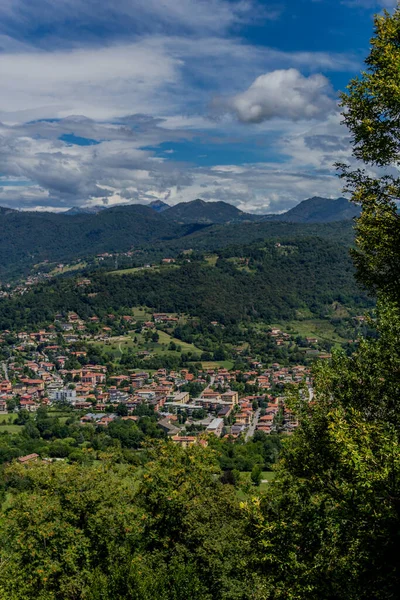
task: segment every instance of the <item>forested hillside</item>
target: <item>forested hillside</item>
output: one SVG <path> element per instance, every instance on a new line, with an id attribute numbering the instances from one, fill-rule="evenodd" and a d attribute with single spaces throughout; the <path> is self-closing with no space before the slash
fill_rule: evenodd
<path id="1" fill-rule="evenodd" d="M 113 208 L 94 214 L 80 214 L 68 216 L 60 214 L 10 211 L 4 211 L 0 223 L 0 276 L 9 273 L 20 273 L 31 266 L 46 260 L 53 261 L 64 261 L 108 251 L 126 251 L 135 246 L 147 244 L 164 239 L 177 238 L 194 230 L 191 226 L 182 226 L 169 222 L 149 207 L 133 205 L 127 207 Z"/>
<path id="2" fill-rule="evenodd" d="M 163 216 L 168 219 L 183 223 L 199 223 L 214 224 L 231 222 L 256 221 L 260 219 L 260 216 L 245 213 L 232 205 L 225 202 L 206 202 L 200 199 L 190 202 L 180 203 L 172 207 L 167 208 L 163 210 Z"/>
<path id="3" fill-rule="evenodd" d="M 222 252 L 214 267 L 195 260 L 179 268 L 158 272 L 140 271 L 136 273 L 118 276 L 106 273 L 100 273 L 91 277 L 91 285 L 83 289 L 76 286 L 75 280 L 59 280 L 39 286 L 20 297 L 0 302 L 0 329 L 7 329 L 38 325 L 47 321 L 52 321 L 58 312 L 75 311 L 83 317 L 141 305 L 149 306 L 159 311 L 179 312 L 227 322 L 259 318 L 272 322 L 277 320 L 294 318 L 298 310 L 305 309 L 316 315 L 324 315 L 331 304 L 336 301 L 346 305 L 360 308 L 369 304 L 366 294 L 360 291 L 354 280 L 352 262 L 345 247 L 317 238 L 300 238 L 277 244 L 270 242 L 255 246 L 233 247 Z"/>
<path id="4" fill-rule="evenodd" d="M 14 211 L 2 208 L 0 223 L 0 279 L 14 279 L 27 274 L 34 266 L 44 262 L 55 263 L 93 257 L 97 254 L 107 252 L 123 252 L 140 249 L 144 250 L 150 258 L 154 255 L 160 256 L 190 248 L 208 250 L 224 247 L 234 243 L 248 243 L 252 241 L 293 235 L 298 236 L 316 235 L 351 245 L 353 237 L 351 220 L 340 223 L 299 224 L 279 222 L 261 221 L 253 215 L 248 216 L 226 203 L 201 203 L 182 204 L 158 213 L 152 207 L 137 205 L 116 207 L 92 213 L 62 214 Z M 250 216 L 255 218 L 255 223 L 249 223 Z"/>
<path id="5" fill-rule="evenodd" d="M 258 241 L 269 240 L 277 242 L 304 237 L 309 238 L 314 237 L 323 238 L 348 248 L 354 243 L 354 230 L 352 221 L 345 221 L 333 223 L 298 223 L 266 221 L 264 222 L 216 225 L 202 228 L 181 238 L 164 241 L 153 244 L 151 248 L 145 247 L 147 251 L 156 251 L 166 254 L 186 249 L 192 249 L 207 252 L 238 244 L 247 244 Z"/>
<path id="6" fill-rule="evenodd" d="M 360 215 L 360 208 L 345 198 L 340 198 L 333 200 L 318 197 L 314 197 L 302 202 L 282 215 L 274 215 L 272 219 L 298 223 L 323 223 L 350 220 Z"/>

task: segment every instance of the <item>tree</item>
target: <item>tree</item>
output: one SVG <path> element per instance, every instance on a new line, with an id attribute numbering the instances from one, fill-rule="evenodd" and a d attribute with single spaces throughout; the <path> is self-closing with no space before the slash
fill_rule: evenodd
<path id="1" fill-rule="evenodd" d="M 39 439 L 40 437 L 40 432 L 39 430 L 31 420 L 28 420 L 25 425 L 23 430 L 23 434 L 28 437 L 34 439 Z"/>
<path id="2" fill-rule="evenodd" d="M 233 487 L 221 483 L 214 453 L 199 446 L 184 450 L 173 444 L 161 444 L 150 452 L 149 461 L 142 469 L 104 462 L 101 466 L 88 468 L 80 465 L 51 464 L 14 465 L 6 470 L 6 483 L 10 496 L 7 509 L 0 521 L 0 597 L 15 600 L 37 599 L 42 600 L 75 600 L 79 598 L 90 600 L 176 600 L 251 599 L 262 600 L 263 586 L 247 566 L 245 558 L 251 542 L 244 532 L 245 520 Z"/>
<path id="3" fill-rule="evenodd" d="M 6 401 L 7 407 L 8 412 L 13 412 L 15 409 L 17 405 L 15 398 L 12 398 Z"/>
<path id="4" fill-rule="evenodd" d="M 400 197 L 400 180 L 396 168 L 400 161 L 400 73 L 398 66 L 400 59 L 400 7 L 391 15 L 387 11 L 375 17 L 375 34 L 371 41 L 371 52 L 366 60 L 367 70 L 350 82 L 347 92 L 342 94 L 342 102 L 344 121 L 352 135 L 354 157 L 369 166 L 369 173 L 361 169 L 353 170 L 347 165 L 339 165 L 347 182 L 347 189 L 352 192 L 352 199 L 363 208 L 356 225 L 357 247 L 353 252 L 359 282 L 375 292 L 384 292 L 397 302 L 400 302 L 400 216 L 397 209 L 397 202 Z M 371 167 L 379 167 L 385 174 L 379 176 L 371 176 Z"/>
<path id="5" fill-rule="evenodd" d="M 18 413 L 18 415 L 15 421 L 16 424 L 20 425 L 24 425 L 29 421 L 31 417 L 29 412 L 25 409 L 21 409 Z"/>
<path id="6" fill-rule="evenodd" d="M 22 486 L 23 491 L 17 494 L 0 527 L 2 566 L 0 570 L 0 596 L 20 600 L 33 597 L 52 600 L 59 598 L 72 599 L 85 597 L 93 600 L 129 597 L 128 583 L 124 584 L 121 577 L 127 577 L 129 569 L 126 558 L 136 543 L 137 529 L 131 525 L 138 512 L 132 503 L 133 491 L 118 474 L 92 468 L 88 477 L 88 470 L 80 466 L 50 465 L 38 465 L 25 469 L 15 465 L 7 475 L 9 481 Z"/>
<path id="7" fill-rule="evenodd" d="M 126 405 L 122 403 L 120 403 L 117 408 L 116 410 L 116 414 L 121 417 L 123 416 L 127 416 L 128 414 L 128 409 Z"/>
<path id="8" fill-rule="evenodd" d="M 353 136 L 353 155 L 369 166 L 369 173 L 344 167 L 343 173 L 353 194 L 353 200 L 361 205 L 361 215 L 356 224 L 356 247 L 354 255 L 358 278 L 378 299 L 374 336 L 362 339 L 356 352 L 349 357 L 343 350 L 334 350 L 332 361 L 318 364 L 314 367 L 314 400 L 310 406 L 306 390 L 294 391 L 289 403 L 302 424 L 285 445 L 276 480 L 269 487 L 266 499 L 248 504 L 255 567 L 274 590 L 274 598 L 318 600 L 322 598 L 340 600 L 388 600 L 398 595 L 400 572 L 397 557 L 400 552 L 400 285 L 400 226 L 396 203 L 400 196 L 400 180 L 392 170 L 400 161 L 400 7 L 391 16 L 387 12 L 375 18 L 375 35 L 367 62 L 368 71 L 350 83 L 347 94 L 341 96 L 345 120 Z M 388 170 L 380 177 L 371 175 L 371 166 Z"/>
<path id="9" fill-rule="evenodd" d="M 331 597 L 340 600 L 388 600 L 396 594 L 400 577 L 397 558 L 400 548 L 399 528 L 400 524 L 400 437 L 399 432 L 400 394 L 400 314 L 398 309 L 383 307 L 379 311 L 378 322 L 379 338 L 362 341 L 359 350 L 350 358 L 342 351 L 334 351 L 332 364 L 323 363 L 314 368 L 316 402 L 311 406 L 301 394 L 292 396 L 292 407 L 300 418 L 301 426 L 285 445 L 276 480 L 269 486 L 266 500 L 248 507 L 250 517 L 253 521 L 254 556 L 259 569 L 275 590 L 276 598 L 306 598 L 312 600 Z M 274 559 L 265 563 L 264 548 L 266 543 L 273 549 Z"/>
<path id="10" fill-rule="evenodd" d="M 260 485 L 262 476 L 262 468 L 260 465 L 256 464 L 252 469 L 251 474 L 251 480 L 253 484 L 253 485 L 258 486 Z"/>
<path id="11" fill-rule="evenodd" d="M 263 597 L 257 594 L 258 582 L 246 567 L 244 559 L 249 542 L 244 532 L 243 512 L 239 508 L 233 487 L 222 484 L 216 475 L 219 471 L 212 451 L 195 446 L 185 451 L 175 445 L 167 445 L 155 450 L 151 461 L 147 466 L 138 491 L 138 500 L 145 513 L 143 537 L 146 542 L 146 551 L 140 564 L 148 581 L 146 593 L 139 597 L 148 600 L 156 598 L 183 600 L 190 598 L 201 600 L 240 598 L 246 599 Z"/>

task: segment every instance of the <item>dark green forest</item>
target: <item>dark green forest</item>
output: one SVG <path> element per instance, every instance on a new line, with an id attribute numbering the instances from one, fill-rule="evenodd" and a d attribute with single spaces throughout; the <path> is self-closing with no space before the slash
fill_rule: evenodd
<path id="1" fill-rule="evenodd" d="M 170 255 L 174 256 L 186 249 L 212 250 L 228 246 L 234 243 L 248 243 L 252 241 L 294 236 L 318 236 L 351 246 L 353 238 L 351 221 L 335 223 L 302 224 L 278 222 L 231 223 L 221 224 L 181 223 L 167 218 L 148 207 L 139 205 L 109 208 L 96 214 L 61 215 L 52 213 L 20 212 L 0 208 L 0 280 L 11 280 L 30 273 L 33 267 L 47 261 L 52 264 L 56 262 L 65 262 L 85 258 L 92 258 L 99 253 L 136 251 L 139 264 Z"/>
<path id="2" fill-rule="evenodd" d="M 258 318 L 272 322 L 277 320 L 294 318 L 298 309 L 309 309 L 313 314 L 324 316 L 332 302 L 340 302 L 357 310 L 372 304 L 366 293 L 362 292 L 355 283 L 353 266 L 346 247 L 318 238 L 301 238 L 283 242 L 279 248 L 272 241 L 261 245 L 237 247 L 222 252 L 215 266 L 207 266 L 200 260 L 185 264 L 181 268 L 158 272 L 142 272 L 119 276 L 106 273 L 97 273 L 91 277 L 91 285 L 82 289 L 76 287 L 75 279 L 59 279 L 36 287 L 22 296 L 0 302 L 0 329 L 17 329 L 35 326 L 54 320 L 56 314 L 74 310 L 83 318 L 94 315 L 103 316 L 111 311 L 128 309 L 135 306 L 149 306 L 159 311 L 184 313 L 226 323 Z M 248 258 L 248 264 L 244 269 L 233 260 L 242 257 Z"/>

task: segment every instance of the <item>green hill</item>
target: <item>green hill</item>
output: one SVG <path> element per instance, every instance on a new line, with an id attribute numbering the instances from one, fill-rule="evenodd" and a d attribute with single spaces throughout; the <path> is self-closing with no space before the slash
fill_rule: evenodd
<path id="1" fill-rule="evenodd" d="M 38 325 L 54 319 L 54 315 L 60 312 L 74 311 L 83 317 L 107 314 L 122 307 L 151 306 L 162 312 L 180 312 L 223 322 L 234 322 L 258 318 L 271 322 L 296 318 L 297 311 L 305 309 L 318 317 L 325 314 L 334 301 L 350 307 L 360 307 L 368 305 L 367 297 L 357 286 L 354 279 L 352 262 L 346 247 L 320 238 L 282 239 L 281 245 L 269 241 L 251 246 L 237 246 L 221 251 L 215 266 L 196 261 L 185 264 L 179 268 L 151 272 L 143 271 L 112 277 L 107 273 L 91 273 L 91 285 L 83 289 L 76 286 L 74 279 L 58 279 L 39 286 L 23 296 L 0 302 L 0 329 Z M 240 268 L 240 259 L 246 257 L 248 268 Z"/>
<path id="2" fill-rule="evenodd" d="M 198 199 L 193 201 L 184 203 L 180 203 L 163 211 L 163 216 L 170 220 L 173 220 L 182 223 L 193 223 L 218 224 L 232 222 L 255 221 L 261 218 L 256 215 L 245 213 L 234 206 L 225 202 L 208 202 Z"/>
<path id="3" fill-rule="evenodd" d="M 66 216 L 62 214 L 14 211 L 2 209 L 0 224 L 0 277 L 22 272 L 34 264 L 47 260 L 52 261 L 66 261 L 85 256 L 104 252 L 123 251 L 156 241 L 177 238 L 193 230 L 190 226 L 182 226 L 168 221 L 149 207 L 137 205 L 106 209 L 96 214 L 79 214 Z"/>
<path id="4" fill-rule="evenodd" d="M 104 252 L 125 252 L 131 249 L 145 249 L 151 252 L 168 253 L 188 249 L 212 250 L 236 243 L 247 243 L 258 239 L 262 240 L 294 235 L 318 235 L 350 245 L 352 241 L 351 221 L 334 223 L 340 215 L 347 220 L 356 209 L 344 199 L 335 200 L 309 199 L 285 215 L 266 217 L 247 214 L 224 202 L 205 202 L 201 200 L 176 205 L 158 212 L 152 206 L 130 205 L 108 208 L 96 212 L 72 211 L 61 214 L 41 212 L 23 212 L 0 207 L 0 279 L 5 280 L 28 273 L 34 265 L 47 261 L 51 263 L 91 257 Z"/>
<path id="5" fill-rule="evenodd" d="M 276 221 L 286 221 L 296 223 L 326 223 L 330 222 L 350 220 L 360 215 L 360 211 L 359 207 L 355 205 L 345 198 L 331 199 L 317 197 L 313 197 L 302 202 L 282 215 L 275 215 L 271 218 Z"/>

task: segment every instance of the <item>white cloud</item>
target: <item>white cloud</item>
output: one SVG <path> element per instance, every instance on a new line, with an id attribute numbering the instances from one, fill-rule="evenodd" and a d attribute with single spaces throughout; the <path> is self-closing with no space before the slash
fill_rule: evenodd
<path id="1" fill-rule="evenodd" d="M 60 46 L 73 47 L 76 42 L 80 44 L 119 39 L 141 33 L 167 33 L 182 32 L 199 34 L 223 32 L 238 24 L 277 18 L 280 13 L 279 3 L 271 2 L 267 3 L 254 0 L 115 0 L 113 2 L 101 2 L 101 0 L 38 0 L 34 2 L 30 0 L 3 0 L 0 4 L 0 34 L 32 38 L 38 47 Z"/>
<path id="2" fill-rule="evenodd" d="M 331 122 L 325 130 L 314 123 L 334 107 L 328 82 L 319 72 L 357 70 L 359 61 L 352 54 L 320 52 L 287 52 L 262 46 L 255 46 L 231 35 L 242 23 L 279 16 L 279 2 L 248 0 L 117 0 L 111 4 L 92 0 L 37 0 L 4 0 L 0 4 L 0 75 L 2 83 L 0 106 L 0 138 L 0 161 L 3 178 L 0 182 L 0 205 L 57 210 L 75 205 L 128 203 L 164 199 L 172 203 L 202 197 L 208 200 L 227 200 L 246 210 L 277 211 L 313 194 L 336 195 L 341 186 L 327 165 L 334 161 L 332 148 L 344 143 Z M 198 167 L 173 159 L 183 153 L 164 148 L 160 158 L 142 148 L 154 148 L 165 142 L 196 139 L 196 143 L 215 145 L 229 138 L 236 144 L 243 143 L 243 126 L 229 116 L 217 119 L 207 113 L 214 95 L 225 95 L 230 109 L 244 122 L 256 122 L 252 135 L 264 134 L 276 140 L 276 149 L 287 156 L 286 164 L 274 163 Z M 84 147 L 68 144 L 58 139 L 68 133 L 98 142 Z"/>
<path id="3" fill-rule="evenodd" d="M 310 176 L 309 171 L 300 168 L 294 169 L 289 165 L 260 163 L 244 165 L 238 173 L 236 165 L 217 167 L 213 169 L 198 169 L 194 172 L 191 184 L 180 189 L 172 189 L 168 199 L 169 203 L 173 204 L 198 198 L 208 201 L 216 201 L 221 200 L 234 204 L 241 210 L 263 214 L 274 212 L 281 212 L 295 205 L 300 201 L 314 195 L 329 197 L 338 197 L 341 192 L 341 183 L 333 173 L 320 172 Z"/>
<path id="4" fill-rule="evenodd" d="M 293 68 L 285 70 L 276 70 L 258 77 L 246 91 L 226 100 L 220 100 L 219 103 L 234 112 L 240 121 L 244 123 L 257 123 L 276 118 L 281 118 L 295 121 L 324 118 L 328 114 L 336 109 L 336 104 L 332 97 L 332 88 L 328 79 L 322 75 L 316 74 L 306 77 L 297 70 Z"/>
<path id="5" fill-rule="evenodd" d="M 37 209 L 57 209 L 80 205 L 131 203 L 146 203 L 156 199 L 163 199 L 173 204 L 201 197 L 207 200 L 223 200 L 233 203 L 241 209 L 260 213 L 281 211 L 312 195 L 336 197 L 340 194 L 341 181 L 334 174 L 332 165 L 338 156 L 338 147 L 345 158 L 349 155 L 346 138 L 347 133 L 335 117 L 331 117 L 324 123 L 309 125 L 297 123 L 292 133 L 286 133 L 277 143 L 277 150 L 286 154 L 287 160 L 283 163 L 267 163 L 197 167 L 190 164 L 155 158 L 152 152 L 140 149 L 140 145 L 151 136 L 154 141 L 172 133 L 183 135 L 180 131 L 173 132 L 163 129 L 162 124 L 139 116 L 136 122 L 144 122 L 142 132 L 133 140 L 123 136 L 126 131 L 93 123 L 94 130 L 105 128 L 110 139 L 114 131 L 116 137 L 92 146 L 71 146 L 55 138 L 45 140 L 40 134 L 40 126 L 48 127 L 48 123 L 33 124 L 34 128 L 27 136 L 26 125 L 0 129 L 0 159 L 4 176 L 0 183 L 0 205 Z M 78 119 L 88 136 L 90 123 Z"/>
<path id="6" fill-rule="evenodd" d="M 190 127 L 213 126 L 203 117 L 214 94 L 238 94 L 242 85 L 249 86 L 259 73 L 294 65 L 309 73 L 318 69 L 346 71 L 356 68 L 358 62 L 351 56 L 318 52 L 284 52 L 264 47 L 251 46 L 239 40 L 219 37 L 207 37 L 200 40 L 193 38 L 155 35 L 139 38 L 133 43 L 108 46 L 100 48 L 48 51 L 25 51 L 2 53 L 0 64 L 2 91 L 0 99 L 0 121 L 11 123 L 22 123 L 39 119 L 61 118 L 76 114 L 99 120 L 110 120 L 136 113 L 143 113 L 169 117 L 172 128 L 185 126 L 183 120 Z"/>
<path id="7" fill-rule="evenodd" d="M 81 114 L 98 119 L 105 119 L 127 114 L 157 111 L 163 104 L 165 88 L 178 82 L 180 61 L 165 54 L 160 47 L 152 45 L 150 41 L 143 41 L 139 43 L 122 46 L 68 51 L 3 54 L 0 63 L 0 77 L 3 83 L 0 104 L 0 119 L 10 121 L 26 121 L 30 118 L 46 118 L 63 117 L 73 114 Z"/>

